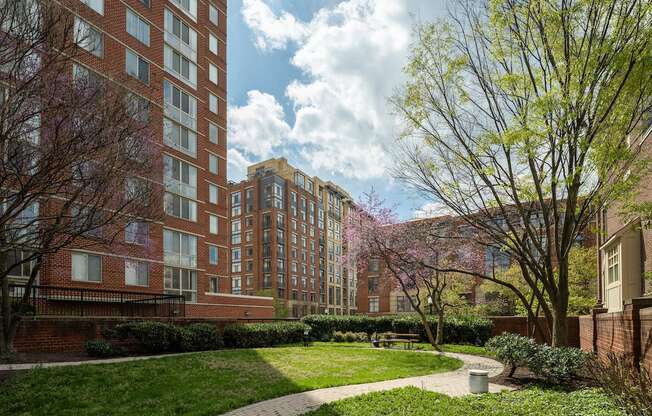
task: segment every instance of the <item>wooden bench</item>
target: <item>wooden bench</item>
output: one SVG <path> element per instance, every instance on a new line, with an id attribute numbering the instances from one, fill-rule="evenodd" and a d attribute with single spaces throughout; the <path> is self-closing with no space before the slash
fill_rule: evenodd
<path id="1" fill-rule="evenodd" d="M 392 333 L 388 333 L 385 338 L 379 340 L 380 344 L 385 348 L 390 347 L 397 343 L 402 343 L 405 349 L 413 349 L 413 344 L 419 341 L 419 337 L 418 334 L 408 334 Z"/>

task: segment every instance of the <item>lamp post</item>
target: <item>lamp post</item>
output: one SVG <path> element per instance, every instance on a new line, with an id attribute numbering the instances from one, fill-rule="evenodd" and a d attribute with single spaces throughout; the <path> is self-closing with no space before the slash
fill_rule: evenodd
<path id="1" fill-rule="evenodd" d="M 429 307 L 429 312 L 431 316 L 433 313 L 433 303 L 432 296 L 428 296 L 427 298 L 427 302 Z"/>

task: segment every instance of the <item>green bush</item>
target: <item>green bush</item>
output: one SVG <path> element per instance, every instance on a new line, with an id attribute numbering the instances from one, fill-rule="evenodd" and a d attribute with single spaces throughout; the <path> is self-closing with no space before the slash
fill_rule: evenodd
<path id="1" fill-rule="evenodd" d="M 364 332 L 346 332 L 334 331 L 332 340 L 336 342 L 365 342 L 369 341 L 368 335 Z"/>
<path id="2" fill-rule="evenodd" d="M 112 329 L 117 338 L 122 339 L 131 338 L 136 341 L 138 349 L 143 352 L 152 353 L 158 353 L 180 351 L 181 329 L 175 325 L 152 321 L 142 321 L 140 322 L 132 322 L 118 325 Z"/>
<path id="3" fill-rule="evenodd" d="M 104 340 L 90 340 L 85 343 L 85 349 L 87 354 L 92 357 L 107 357 L 111 356 L 115 354 L 114 350 L 111 344 Z"/>
<path id="4" fill-rule="evenodd" d="M 277 323 L 261 323 L 228 325 L 224 331 L 224 343 L 227 347 L 236 348 L 251 348 L 268 347 L 281 344 L 287 344 L 301 342 L 303 339 L 305 329 L 309 329 L 309 326 L 298 322 L 279 322 Z"/>
<path id="5" fill-rule="evenodd" d="M 180 350 L 185 352 L 196 351 L 206 351 L 219 349 L 223 347 L 222 336 L 214 325 L 201 323 L 196 323 L 180 328 Z"/>
<path id="6" fill-rule="evenodd" d="M 422 341 L 427 341 L 426 331 L 420 318 L 414 314 L 373 317 L 360 315 L 350 316 L 310 315 L 305 317 L 301 320 L 312 328 L 311 335 L 313 339 L 323 340 L 332 338 L 334 332 L 364 332 L 370 337 L 373 333 L 392 332 L 418 334 Z M 462 316 L 447 317 L 445 321 L 444 334 L 444 342 L 449 343 L 482 345 L 491 337 L 492 322 L 484 317 Z M 437 321 L 436 316 L 428 316 L 428 321 L 434 334 L 436 333 Z"/>
<path id="7" fill-rule="evenodd" d="M 486 346 L 489 351 L 493 352 L 500 361 L 510 368 L 509 376 L 513 375 L 514 370 L 518 367 L 526 367 L 536 375 L 550 383 L 566 383 L 583 370 L 587 364 L 589 355 L 585 352 L 577 348 L 567 347 L 554 347 L 536 344 L 534 340 L 528 337 L 508 333 L 490 339 Z"/>
<path id="8" fill-rule="evenodd" d="M 527 367 L 531 359 L 537 351 L 538 347 L 532 338 L 509 333 L 505 333 L 501 335 L 491 338 L 486 345 L 487 350 L 493 352 L 499 361 L 500 361 L 506 366 L 510 368 L 509 376 L 511 377 L 517 367 Z"/>
<path id="9" fill-rule="evenodd" d="M 589 355 L 585 352 L 577 348 L 567 347 L 551 347 L 547 345 L 539 345 L 536 352 L 531 358 L 528 363 L 528 368 L 536 375 L 551 383 L 566 383 L 579 374 L 585 367 L 588 361 Z"/>

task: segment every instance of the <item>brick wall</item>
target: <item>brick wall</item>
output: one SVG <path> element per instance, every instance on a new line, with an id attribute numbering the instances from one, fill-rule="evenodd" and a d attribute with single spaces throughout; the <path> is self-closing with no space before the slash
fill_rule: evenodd
<path id="1" fill-rule="evenodd" d="M 214 324 L 220 331 L 228 324 L 238 322 L 238 318 L 205 318 L 195 317 L 170 319 L 160 318 L 69 318 L 39 318 L 24 320 L 20 323 L 14 345 L 15 350 L 20 353 L 84 352 L 85 341 L 102 338 L 102 331 L 107 328 L 111 328 L 122 323 L 142 320 L 168 322 L 183 326 L 193 323 L 207 323 Z M 251 322 L 256 321 L 247 319 L 242 322 Z"/>
<path id="2" fill-rule="evenodd" d="M 652 307 L 649 307 L 650 299 L 639 298 L 632 304 L 626 305 L 622 312 L 600 313 L 590 316 L 584 316 L 580 318 L 580 344 L 582 349 L 594 352 L 600 357 L 604 358 L 611 352 L 631 358 L 634 362 L 638 362 L 652 372 Z"/>
<path id="3" fill-rule="evenodd" d="M 527 318 L 519 316 L 499 316 L 497 317 L 490 317 L 494 325 L 492 332 L 492 336 L 500 335 L 504 332 L 508 332 L 525 336 L 529 336 L 527 325 Z M 568 342 L 570 346 L 580 347 L 580 325 L 578 317 L 567 317 L 568 333 Z M 543 317 L 539 317 L 540 324 L 545 328 L 547 327 L 547 323 Z M 536 338 L 537 342 L 541 343 L 544 341 L 541 334 L 536 334 Z"/>

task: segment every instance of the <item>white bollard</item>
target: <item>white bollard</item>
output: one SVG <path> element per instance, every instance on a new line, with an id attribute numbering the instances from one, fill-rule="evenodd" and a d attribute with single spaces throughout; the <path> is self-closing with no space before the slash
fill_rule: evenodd
<path id="1" fill-rule="evenodd" d="M 475 369 L 469 369 L 469 384 L 470 392 L 475 394 L 480 393 L 488 393 L 488 371 Z"/>

